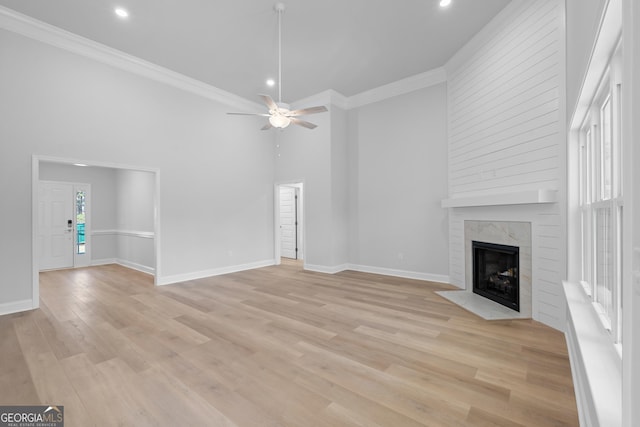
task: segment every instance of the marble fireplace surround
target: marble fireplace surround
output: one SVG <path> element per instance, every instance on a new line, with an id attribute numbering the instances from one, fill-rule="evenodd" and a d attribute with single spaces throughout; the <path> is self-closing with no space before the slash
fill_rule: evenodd
<path id="1" fill-rule="evenodd" d="M 465 255 L 465 290 L 443 291 L 437 293 L 458 305 L 488 320 L 532 318 L 532 252 L 531 223 L 514 221 L 486 221 L 464 220 Z M 472 240 L 519 247 L 519 285 L 520 313 L 472 292 L 473 273 L 472 256 Z"/>

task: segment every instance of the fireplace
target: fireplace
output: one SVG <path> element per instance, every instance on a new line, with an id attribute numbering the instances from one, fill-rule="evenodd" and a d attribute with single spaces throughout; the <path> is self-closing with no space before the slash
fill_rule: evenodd
<path id="1" fill-rule="evenodd" d="M 473 279 L 473 293 L 483 296 L 516 311 L 520 312 L 519 281 L 519 247 L 478 241 L 473 240 L 472 245 Z"/>

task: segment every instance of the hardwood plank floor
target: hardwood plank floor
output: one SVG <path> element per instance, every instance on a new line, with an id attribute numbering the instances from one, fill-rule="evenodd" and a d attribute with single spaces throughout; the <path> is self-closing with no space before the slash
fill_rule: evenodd
<path id="1" fill-rule="evenodd" d="M 299 263 L 285 261 L 282 265 L 154 288 L 150 276 L 115 265 L 40 273 L 41 309 L 0 317 L 0 404 L 64 404 L 67 426 L 144 426 L 148 425 L 269 426 L 578 426 L 577 411 L 564 335 L 532 320 L 484 321 L 437 295 L 434 291 L 452 288 L 447 285 L 354 272 L 331 275 L 303 271 Z"/>

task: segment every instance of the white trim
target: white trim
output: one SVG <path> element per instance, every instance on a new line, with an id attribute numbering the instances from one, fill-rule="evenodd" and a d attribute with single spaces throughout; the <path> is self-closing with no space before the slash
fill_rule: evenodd
<path id="1" fill-rule="evenodd" d="M 443 275 L 409 271 L 394 269 L 379 267 L 368 266 L 352 264 L 348 264 L 348 270 L 351 270 L 361 272 L 377 274 L 388 276 L 412 279 L 433 282 L 450 284 L 450 279 L 448 275 Z"/>
<path id="2" fill-rule="evenodd" d="M 28 300 L 24 300 L 0 304 L 0 316 L 15 313 L 27 311 L 38 308 L 37 306 L 34 306 L 32 300 L 26 299 Z"/>
<path id="3" fill-rule="evenodd" d="M 99 266 L 114 264 L 121 265 L 121 266 L 135 270 L 152 275 L 155 273 L 155 268 L 151 267 L 117 258 L 104 258 L 106 259 L 92 260 L 91 265 L 92 267 Z"/>
<path id="4" fill-rule="evenodd" d="M 349 108 L 349 98 L 348 98 L 336 91 L 330 89 L 291 103 L 291 108 L 298 109 L 318 105 L 333 105 L 345 110 Z"/>
<path id="5" fill-rule="evenodd" d="M 38 216 L 39 192 L 39 169 L 40 161 L 37 155 L 32 155 L 32 209 L 31 207 L 32 215 L 32 263 L 32 295 L 31 308 L 39 308 L 39 267 L 40 253 L 39 255 L 40 246 L 38 243 L 38 232 L 39 220 Z"/>
<path id="6" fill-rule="evenodd" d="M 142 272 L 147 274 L 154 275 L 155 271 L 154 267 L 147 266 L 140 264 L 121 259 L 117 259 L 116 262 L 117 264 L 122 266 L 128 268 Z"/>
<path id="7" fill-rule="evenodd" d="M 293 108 L 303 108 L 315 105 L 333 105 L 344 110 L 348 110 L 357 108 L 397 96 L 412 92 L 447 82 L 446 70 L 441 67 L 432 70 L 414 75 L 388 84 L 371 89 L 349 97 L 347 97 L 334 90 L 328 90 L 297 101 L 291 104 Z"/>
<path id="8" fill-rule="evenodd" d="M 504 193 L 478 194 L 463 196 L 459 196 L 442 200 L 441 203 L 442 208 L 474 207 L 481 206 L 493 206 L 508 205 L 527 204 L 554 203 L 558 201 L 557 190 L 539 189 L 525 191 Z"/>
<path id="9" fill-rule="evenodd" d="M 273 230 L 274 234 L 274 265 L 281 265 L 281 246 L 280 223 L 279 225 L 280 217 L 280 199 L 279 190 L 280 184 L 275 183 L 274 188 L 274 226 Z"/>
<path id="10" fill-rule="evenodd" d="M 447 82 L 447 77 L 445 69 L 441 67 L 435 69 L 402 79 L 358 94 L 348 98 L 348 109 L 357 108 L 397 96 L 440 84 Z"/>
<path id="11" fill-rule="evenodd" d="M 159 173 L 159 169 L 155 168 L 132 165 L 120 163 L 89 160 L 85 159 L 61 157 L 42 155 L 33 155 L 38 161 L 67 164 L 72 164 L 77 163 L 86 164 L 87 166 L 129 170 Z"/>
<path id="12" fill-rule="evenodd" d="M 95 230 L 90 234 L 93 236 L 116 235 L 152 239 L 156 236 L 154 232 L 145 231 L 127 230 L 105 229 L 107 230 Z"/>
<path id="13" fill-rule="evenodd" d="M 154 265 L 155 263 L 154 285 L 158 286 L 158 278 L 161 274 L 161 266 L 162 266 L 160 254 L 161 250 L 161 234 L 160 205 L 161 194 L 160 187 L 161 185 L 160 170 L 158 169 L 154 171 L 155 175 L 154 192 L 154 242 L 153 240 L 154 248 Z"/>
<path id="14" fill-rule="evenodd" d="M 411 279 L 425 281 L 450 284 L 449 277 L 450 276 L 401 270 L 379 267 L 351 264 L 350 263 L 333 266 L 327 266 L 308 264 L 304 264 L 304 270 L 328 274 L 334 274 L 349 270 L 353 271 L 376 274 L 387 276 Z"/>
<path id="15" fill-rule="evenodd" d="M 581 426 L 622 426 L 622 361 L 619 353 L 611 341 L 609 334 L 604 328 L 590 300 L 579 283 L 563 281 L 563 286 L 568 306 L 566 336 Z"/>
<path id="16" fill-rule="evenodd" d="M 244 264 L 224 267 L 200 271 L 161 277 L 156 273 L 156 285 L 161 286 L 209 277 L 232 273 L 266 267 L 275 265 L 274 260 L 271 259 Z"/>
<path id="17" fill-rule="evenodd" d="M 0 28 L 22 35 L 27 37 L 112 66 L 183 90 L 224 104 L 239 109 L 256 109 L 263 108 L 260 104 L 247 100 L 236 95 L 144 60 L 43 22 L 0 5 Z"/>
<path id="18" fill-rule="evenodd" d="M 328 274 L 334 274 L 339 273 L 343 271 L 349 270 L 349 265 L 345 264 L 334 266 L 326 266 L 310 264 L 304 263 L 304 270 L 321 273 Z"/>
<path id="19" fill-rule="evenodd" d="M 118 260 L 115 258 L 107 258 L 105 259 L 95 259 L 91 261 L 91 266 L 97 266 L 113 264 L 118 264 Z"/>

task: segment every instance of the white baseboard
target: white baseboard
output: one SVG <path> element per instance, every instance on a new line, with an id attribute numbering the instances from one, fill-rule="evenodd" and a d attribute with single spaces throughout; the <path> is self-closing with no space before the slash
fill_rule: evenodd
<path id="1" fill-rule="evenodd" d="M 335 274 L 349 269 L 348 264 L 344 264 L 335 266 L 326 266 L 310 264 L 304 263 L 304 269 L 310 271 L 329 274 Z"/>
<path id="2" fill-rule="evenodd" d="M 92 266 L 98 266 L 112 264 L 117 264 L 118 262 L 116 258 L 109 258 L 105 259 L 100 259 L 92 260 L 90 264 Z"/>
<path id="3" fill-rule="evenodd" d="M 116 263 L 125 267 L 139 271 L 145 273 L 152 275 L 156 274 L 155 273 L 155 268 L 136 263 L 129 261 L 121 259 L 116 259 Z"/>
<path id="4" fill-rule="evenodd" d="M 304 265 L 305 270 L 329 274 L 335 274 L 343 271 L 350 270 L 361 272 L 377 274 L 388 276 L 405 278 L 449 284 L 450 280 L 449 276 L 424 273 L 377 267 L 352 264 L 347 264 L 332 266 L 328 266 L 309 264 Z"/>
<path id="5" fill-rule="evenodd" d="M 105 259 L 92 260 L 91 266 L 98 266 L 112 264 L 116 264 L 139 271 L 149 274 L 154 275 L 155 273 L 155 268 L 117 258 L 109 258 Z"/>
<path id="6" fill-rule="evenodd" d="M 447 275 L 442 275 L 425 273 L 378 267 L 353 264 L 349 264 L 347 269 L 361 272 L 377 274 L 404 278 L 450 284 L 450 277 Z"/>
<path id="7" fill-rule="evenodd" d="M 254 269 L 275 265 L 275 261 L 272 259 L 244 264 L 231 266 L 212 269 L 195 272 L 174 275 L 159 277 L 156 278 L 156 284 L 159 286 L 199 279 L 207 277 L 215 276 Z"/>
<path id="8" fill-rule="evenodd" d="M 5 303 L 0 304 L 0 315 L 5 315 L 19 312 L 28 311 L 38 307 L 38 305 L 34 305 L 33 301 L 30 299 L 22 300 L 13 302 Z"/>

